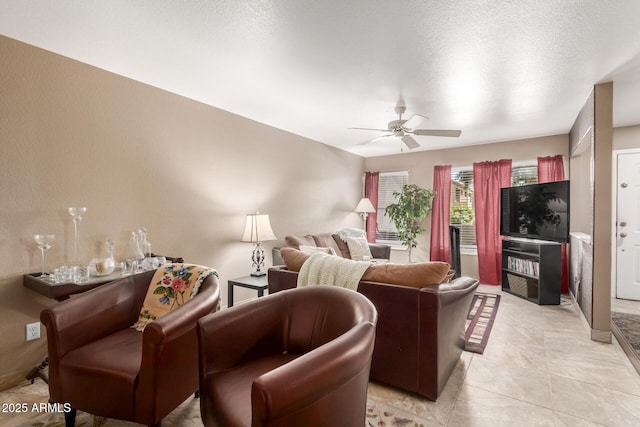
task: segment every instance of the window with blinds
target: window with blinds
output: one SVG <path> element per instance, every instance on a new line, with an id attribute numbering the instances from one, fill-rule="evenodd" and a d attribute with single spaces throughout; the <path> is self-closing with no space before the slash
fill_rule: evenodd
<path id="1" fill-rule="evenodd" d="M 462 247 L 466 247 L 470 249 L 476 247 L 475 212 L 473 202 L 473 193 L 474 189 L 473 176 L 473 169 L 471 165 L 466 167 L 452 167 L 451 174 L 450 224 L 460 229 L 460 243 Z M 512 166 L 512 173 L 511 186 L 518 186 L 537 183 L 537 162 L 533 160 L 534 161 L 514 162 Z"/>
<path id="2" fill-rule="evenodd" d="M 398 239 L 398 234 L 395 226 L 391 220 L 385 214 L 387 206 L 397 202 L 398 197 L 393 195 L 394 192 L 401 192 L 404 185 L 408 185 L 408 171 L 401 171 L 397 172 L 384 172 L 379 173 L 378 190 L 377 221 L 376 236 L 376 242 L 395 245 L 399 245 L 402 243 Z"/>

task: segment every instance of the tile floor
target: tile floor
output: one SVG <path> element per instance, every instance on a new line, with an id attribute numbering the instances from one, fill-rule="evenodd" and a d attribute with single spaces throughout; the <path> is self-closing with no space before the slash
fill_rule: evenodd
<path id="1" fill-rule="evenodd" d="M 388 415 L 382 424 L 378 418 L 368 418 L 368 426 L 414 426 L 418 427 L 445 426 L 459 427 L 470 426 L 612 426 L 640 426 L 640 378 L 617 343 L 608 344 L 591 341 L 576 309 L 570 299 L 563 297 L 561 306 L 539 306 L 508 294 L 503 294 L 498 287 L 481 286 L 480 291 L 501 293 L 502 297 L 489 342 L 483 355 L 464 353 L 451 378 L 437 402 L 431 402 L 376 383 L 371 383 L 369 391 L 369 406 Z M 162 424 L 200 426 L 197 404 L 192 400 L 173 412 Z M 108 419 L 104 426 L 130 426 L 135 425 Z M 0 393 L 0 403 L 17 391 L 13 389 Z M 0 425 L 5 425 L 0 413 Z"/>
<path id="2" fill-rule="evenodd" d="M 481 286 L 480 291 L 501 293 L 502 297 L 488 345 L 483 355 L 465 353 L 437 402 L 429 402 L 375 385 L 370 388 L 370 398 L 412 414 L 417 422 L 425 427 L 432 426 L 640 426 L 640 378 L 617 342 L 608 344 L 591 341 L 586 328 L 570 298 L 564 297 L 560 306 L 539 306 L 500 291 L 499 287 Z"/>

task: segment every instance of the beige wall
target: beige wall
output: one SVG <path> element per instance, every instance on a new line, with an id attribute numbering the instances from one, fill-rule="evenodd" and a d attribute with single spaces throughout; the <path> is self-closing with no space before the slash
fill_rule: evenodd
<path id="1" fill-rule="evenodd" d="M 640 125 L 636 125 L 634 126 L 628 126 L 624 127 L 614 128 L 613 133 L 613 150 L 626 149 L 633 149 L 640 148 Z"/>
<path id="2" fill-rule="evenodd" d="M 52 265 L 68 262 L 73 253 L 73 227 L 65 207 L 76 204 L 87 205 L 88 213 L 81 225 L 82 261 L 87 264 L 107 238 L 116 241 L 116 259 L 123 257 L 131 230 L 147 226 L 153 252 L 183 257 L 188 261 L 218 268 L 223 283 L 222 298 L 226 306 L 226 279 L 249 274 L 252 244 L 238 242 L 246 214 L 259 210 L 270 214 L 274 234 L 282 240 L 285 234 L 328 231 L 344 227 L 361 227 L 361 218 L 352 211 L 362 194 L 363 158 L 229 113 L 0 36 L 0 139 L 2 144 L 0 194 L 2 201 L 0 214 L 0 390 L 17 382 L 45 356 L 45 339 L 25 343 L 25 324 L 39 319 L 40 310 L 55 303 L 22 286 L 22 274 L 40 270 L 39 253 L 31 238 L 36 231 L 56 234 L 49 260 Z M 256 296 L 254 291 L 236 292 L 236 301 Z M 271 247 L 280 242 L 266 244 L 269 260 Z"/>
<path id="3" fill-rule="evenodd" d="M 611 281 L 612 215 L 612 198 L 611 194 L 612 182 L 613 112 L 613 83 L 595 84 L 595 88 L 594 165 L 594 224 L 592 240 L 593 246 L 593 327 L 592 338 L 599 341 L 610 342 L 611 302 Z"/>
<path id="4" fill-rule="evenodd" d="M 427 188 L 433 188 L 433 167 L 437 165 L 470 166 L 473 162 L 498 160 L 504 158 L 509 158 L 515 161 L 535 160 L 539 156 L 559 155 L 568 156 L 568 135 L 555 135 L 545 137 L 503 142 L 452 149 L 428 151 L 370 158 L 365 159 L 365 170 L 387 172 L 405 170 L 409 170 L 409 182 Z M 430 225 L 430 218 L 425 223 L 426 232 L 421 235 L 418 240 L 418 246 L 411 257 L 416 261 L 425 261 L 429 259 Z M 477 256 L 462 255 L 461 260 L 462 274 L 478 278 Z M 406 254 L 395 254 L 397 260 L 406 260 Z"/>
<path id="5" fill-rule="evenodd" d="M 571 251 L 572 265 L 576 266 L 582 264 L 588 267 L 573 273 L 571 288 L 591 329 L 591 338 L 597 341 L 611 342 L 610 323 L 612 223 L 612 151 L 614 147 L 613 112 L 613 83 L 596 84 L 578 115 L 570 133 L 572 175 L 571 173 L 572 194 L 585 193 L 585 198 L 576 201 L 572 196 L 572 232 L 581 232 L 590 236 L 590 242 L 582 246 L 579 251 Z M 627 131 L 621 130 L 618 135 L 624 135 Z M 618 138 L 621 145 L 625 138 Z M 575 208 L 580 200 L 579 211 Z M 577 220 L 573 222 L 574 212 Z"/>

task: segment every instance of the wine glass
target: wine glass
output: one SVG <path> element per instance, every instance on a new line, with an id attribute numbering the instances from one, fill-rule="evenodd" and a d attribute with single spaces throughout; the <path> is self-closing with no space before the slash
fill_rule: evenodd
<path id="1" fill-rule="evenodd" d="M 46 256 L 47 250 L 51 248 L 51 244 L 55 239 L 55 235 L 51 234 L 34 234 L 34 240 L 38 246 L 41 252 L 42 256 L 42 272 L 40 277 L 43 278 L 50 276 L 45 272 L 46 260 Z"/>
<path id="2" fill-rule="evenodd" d="M 74 265 L 79 265 L 79 226 L 81 221 L 86 213 L 87 209 L 86 207 L 70 207 L 66 209 L 72 217 L 74 225 L 75 239 L 75 248 Z"/>

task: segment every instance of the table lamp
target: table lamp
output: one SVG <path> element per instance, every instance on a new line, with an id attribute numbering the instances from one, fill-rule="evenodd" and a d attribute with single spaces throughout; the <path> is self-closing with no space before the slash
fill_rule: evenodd
<path id="1" fill-rule="evenodd" d="M 362 216 L 364 225 L 364 229 L 366 230 L 366 221 L 369 213 L 377 212 L 376 211 L 371 202 L 368 198 L 362 198 L 357 205 L 354 211 Z"/>
<path id="2" fill-rule="evenodd" d="M 271 228 L 269 217 L 267 214 L 260 214 L 258 211 L 256 214 L 247 214 L 245 228 L 241 238 L 241 242 L 248 242 L 255 243 L 255 247 L 252 254 L 252 264 L 257 269 L 250 275 L 257 277 L 263 276 L 267 273 L 261 270 L 264 265 L 264 251 L 262 248 L 262 242 L 277 240 Z"/>

